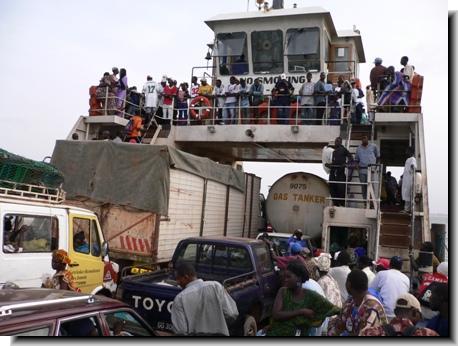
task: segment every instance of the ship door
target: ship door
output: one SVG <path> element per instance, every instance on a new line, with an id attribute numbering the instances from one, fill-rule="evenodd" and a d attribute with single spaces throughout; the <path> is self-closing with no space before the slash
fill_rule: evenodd
<path id="1" fill-rule="evenodd" d="M 339 76 L 342 75 L 345 80 L 349 80 L 354 77 L 355 67 L 355 63 L 352 56 L 351 45 L 331 45 L 330 52 L 330 59 L 328 67 L 330 76 L 331 76 L 333 83 L 336 83 Z"/>

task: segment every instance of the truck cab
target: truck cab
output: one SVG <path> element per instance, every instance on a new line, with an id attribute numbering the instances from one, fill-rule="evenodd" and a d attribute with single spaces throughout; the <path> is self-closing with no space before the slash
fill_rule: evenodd
<path id="1" fill-rule="evenodd" d="M 196 237 L 182 240 L 176 247 L 171 264 L 172 269 L 178 261 L 185 261 L 194 265 L 199 279 L 220 281 L 236 303 L 239 313 L 239 317 L 229 328 L 232 335 L 251 335 L 256 332 L 258 325 L 270 317 L 275 297 L 280 285 L 280 281 L 267 245 L 263 241 L 251 239 L 232 237 Z M 117 291 L 117 297 L 135 308 L 154 328 L 165 330 L 172 330 L 170 313 L 174 298 L 182 290 L 175 281 L 173 271 L 167 272 L 162 271 L 140 275 L 129 276 L 123 279 Z"/>
<path id="2" fill-rule="evenodd" d="M 0 229 L 2 233 L 0 240 L 1 249 L 0 254 L 0 287 L 10 282 L 20 287 L 40 287 L 45 278 L 54 274 L 51 264 L 52 251 L 59 249 L 63 249 L 68 252 L 71 262 L 69 269 L 75 278 L 77 286 L 84 293 L 95 293 L 104 290 L 104 277 L 107 273 L 105 269 L 108 249 L 96 215 L 91 211 L 62 204 L 66 193 L 60 189 L 52 189 L 39 186 L 2 181 L 0 185 Z"/>

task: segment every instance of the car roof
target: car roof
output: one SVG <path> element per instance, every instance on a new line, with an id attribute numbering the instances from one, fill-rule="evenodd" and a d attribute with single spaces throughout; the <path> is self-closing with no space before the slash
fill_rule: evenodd
<path id="1" fill-rule="evenodd" d="M 266 232 L 269 237 L 287 238 L 289 238 L 293 235 L 289 233 L 271 232 Z M 307 235 L 302 235 L 302 239 L 307 240 L 307 239 L 311 239 L 311 237 Z M 257 238 L 263 236 L 261 235 L 265 233 L 260 233 L 257 237 Z"/>
<path id="2" fill-rule="evenodd" d="M 204 236 L 202 237 L 192 237 L 184 239 L 183 241 L 189 242 L 210 243 L 222 243 L 230 245 L 248 245 L 259 244 L 260 242 L 259 240 L 251 238 L 236 237 L 216 236 Z"/>
<path id="3" fill-rule="evenodd" d="M 0 290 L 0 331 L 3 325 L 21 323 L 39 320 L 43 321 L 72 316 L 82 314 L 117 308 L 128 307 L 125 303 L 103 296 L 97 295 L 92 295 L 63 290 L 34 288 L 26 289 L 4 289 Z"/>

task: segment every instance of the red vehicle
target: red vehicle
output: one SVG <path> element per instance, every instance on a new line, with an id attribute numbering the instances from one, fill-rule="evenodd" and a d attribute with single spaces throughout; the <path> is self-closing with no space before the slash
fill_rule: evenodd
<path id="1" fill-rule="evenodd" d="M 156 332 L 132 309 L 122 302 L 99 295 L 88 295 L 64 290 L 42 289 L 0 289 L 0 335 L 19 336 L 157 336 Z"/>

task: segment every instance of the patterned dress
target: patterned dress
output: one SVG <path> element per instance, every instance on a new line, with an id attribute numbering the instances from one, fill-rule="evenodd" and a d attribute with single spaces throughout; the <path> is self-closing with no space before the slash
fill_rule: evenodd
<path id="1" fill-rule="evenodd" d="M 403 334 L 401 333 L 410 327 L 413 327 L 413 323 L 409 319 L 405 318 L 399 318 L 395 317 L 390 323 L 396 333 Z M 373 327 L 364 329 L 359 335 L 362 336 L 388 336 L 383 326 Z M 440 336 L 434 330 L 427 328 L 417 328 L 410 336 Z"/>
<path id="2" fill-rule="evenodd" d="M 286 289 L 283 298 L 283 311 L 292 311 L 307 308 L 313 310 L 315 314 L 313 320 L 310 319 L 303 316 L 298 316 L 288 320 L 281 321 L 273 320 L 271 327 L 267 332 L 267 336 L 296 336 L 299 332 L 301 336 L 308 336 L 311 327 L 316 327 L 320 326 L 325 318 L 339 313 L 340 309 L 331 303 L 319 294 L 307 289 L 303 300 L 299 302 L 294 301 L 291 290 Z"/>
<path id="3" fill-rule="evenodd" d="M 368 294 L 364 298 L 361 304 L 358 307 L 352 297 L 348 298 L 340 315 L 329 323 L 328 332 L 328 336 L 358 336 L 362 330 L 366 328 L 379 326 L 383 324 L 387 324 L 388 322 L 383 306 L 376 298 Z"/>
<path id="4" fill-rule="evenodd" d="M 73 276 L 71 272 L 67 270 L 63 270 L 58 272 L 52 277 L 53 278 L 48 280 L 41 286 L 45 288 L 61 289 L 61 282 L 65 282 L 68 286 L 68 290 L 74 291 L 77 292 L 81 292 L 81 291 L 76 285 L 76 283 Z"/>
<path id="5" fill-rule="evenodd" d="M 339 287 L 337 283 L 330 275 L 327 274 L 323 276 L 317 281 L 322 288 L 324 292 L 326 297 L 331 303 L 340 308 L 342 307 L 342 304 L 340 291 Z"/>

